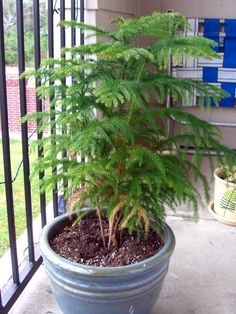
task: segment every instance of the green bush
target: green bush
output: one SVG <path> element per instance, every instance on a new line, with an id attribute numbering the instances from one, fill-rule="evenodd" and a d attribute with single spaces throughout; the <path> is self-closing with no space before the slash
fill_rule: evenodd
<path id="1" fill-rule="evenodd" d="M 188 175 L 193 172 L 196 179 L 201 179 L 208 198 L 208 187 L 206 179 L 200 170 L 203 154 L 214 149 L 217 153 L 218 160 L 222 162 L 222 152 L 227 163 L 231 165 L 235 163 L 235 153 L 221 144 L 221 135 L 216 127 L 191 115 L 180 108 L 165 108 L 166 98 L 169 91 L 175 101 L 182 101 L 195 90 L 199 94 L 201 104 L 205 103 L 210 106 L 211 98 L 216 102 L 227 94 L 213 85 L 196 80 L 176 78 L 168 75 L 167 69 L 170 53 L 174 62 L 178 62 L 184 57 L 202 57 L 210 59 L 218 56 L 211 48 L 215 42 L 204 38 L 182 38 L 182 31 L 189 26 L 185 18 L 177 13 L 171 14 L 154 13 L 150 16 L 125 20 L 121 18 L 114 21 L 117 25 L 117 30 L 111 31 L 80 23 L 64 22 L 63 26 L 76 26 L 84 30 L 88 30 L 99 37 L 99 43 L 64 49 L 65 58 L 47 60 L 40 70 L 27 73 L 42 79 L 42 85 L 38 90 L 38 95 L 43 98 L 52 98 L 50 109 L 42 113 L 30 115 L 25 119 L 39 119 L 39 130 L 50 129 L 54 130 L 49 137 L 38 141 L 37 145 L 44 148 L 44 156 L 38 159 L 34 167 L 34 173 L 50 168 L 57 168 L 57 172 L 41 181 L 40 186 L 42 190 L 62 185 L 63 180 L 68 183 L 64 191 L 67 199 L 71 199 L 68 206 L 69 211 L 78 210 L 79 221 L 82 217 L 79 210 L 83 205 L 85 200 L 89 199 L 91 208 L 96 208 L 99 220 L 103 214 L 102 208 L 107 207 L 106 214 L 109 220 L 109 236 L 104 235 L 102 223 L 101 228 L 105 247 L 117 243 L 118 230 L 128 227 L 129 233 L 136 232 L 139 236 L 148 232 L 152 216 L 161 228 L 165 219 L 166 205 L 174 210 L 181 201 L 188 201 L 196 216 L 199 196 Z M 174 135 L 169 133 L 168 124 L 169 119 L 175 119 L 180 129 L 180 134 Z M 153 39 L 146 48 L 138 46 L 139 38 L 148 37 Z M 188 146 L 195 146 L 196 152 L 191 160 L 187 155 Z M 76 155 L 84 156 L 86 162 L 80 162 Z M 149 104 L 154 101 L 160 106 L 154 107 Z M 56 83 L 49 86 L 48 81 Z M 100 113 L 100 120 L 95 110 Z M 184 145 L 184 150 L 179 145 Z"/>

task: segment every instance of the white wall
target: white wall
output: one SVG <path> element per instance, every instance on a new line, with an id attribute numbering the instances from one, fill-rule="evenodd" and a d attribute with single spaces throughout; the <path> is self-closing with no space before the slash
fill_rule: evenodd
<path id="1" fill-rule="evenodd" d="M 137 15 L 137 1 L 135 0 L 98 0 L 98 10 L 96 14 L 96 18 L 97 26 L 101 26 L 107 28 L 112 28 L 114 24 L 110 24 L 110 21 L 116 18 L 121 16 L 125 18 L 131 18 Z"/>
<path id="2" fill-rule="evenodd" d="M 165 12 L 170 9 L 180 12 L 184 15 L 188 17 L 211 18 L 236 18 L 236 0 L 146 0 L 148 1 L 142 0 L 138 0 L 138 11 L 139 15 L 148 14 L 156 10 Z"/>

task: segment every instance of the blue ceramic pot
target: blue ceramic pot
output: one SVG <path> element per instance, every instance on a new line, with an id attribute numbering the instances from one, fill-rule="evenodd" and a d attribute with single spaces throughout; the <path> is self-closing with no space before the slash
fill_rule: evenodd
<path id="1" fill-rule="evenodd" d="M 167 224 L 164 231 L 161 235 L 165 243 L 162 249 L 155 255 L 139 263 L 118 267 L 102 267 L 88 266 L 72 262 L 60 256 L 53 251 L 49 244 L 50 238 L 60 229 L 68 224 L 69 220 L 66 214 L 55 218 L 51 223 L 44 227 L 40 240 L 40 247 L 46 269 L 50 279 L 52 289 L 56 299 L 64 314 L 148 314 L 153 307 L 160 293 L 163 284 L 164 278 L 167 272 L 170 258 L 175 246 L 175 238 L 173 232 Z"/>

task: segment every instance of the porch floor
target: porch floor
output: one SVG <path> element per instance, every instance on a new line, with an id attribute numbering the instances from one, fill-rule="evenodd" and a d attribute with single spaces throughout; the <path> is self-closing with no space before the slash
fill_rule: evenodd
<path id="1" fill-rule="evenodd" d="M 155 306 L 151 314 L 236 314 L 236 247 L 235 243 L 236 235 L 236 228 L 221 224 L 212 219 L 205 210 L 204 217 L 196 224 L 191 218 L 187 218 L 186 215 L 177 216 L 168 216 L 167 222 L 172 228 L 177 239 L 177 243 L 160 297 Z M 47 277 L 45 273 L 44 266 L 41 266 L 9 313 L 14 314 L 60 314 L 62 313 L 56 303 L 51 291 Z"/>

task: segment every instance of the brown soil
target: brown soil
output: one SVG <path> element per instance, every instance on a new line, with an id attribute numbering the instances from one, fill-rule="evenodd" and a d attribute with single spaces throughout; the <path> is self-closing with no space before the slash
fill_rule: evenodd
<path id="1" fill-rule="evenodd" d="M 136 236 L 130 236 L 127 230 L 124 230 L 122 234 L 122 244 L 117 247 L 113 247 L 109 250 L 103 248 L 102 239 L 100 234 L 100 230 L 97 217 L 94 215 L 87 218 L 87 217 L 82 220 L 80 224 L 67 226 L 54 236 L 50 242 L 52 248 L 56 253 L 69 260 L 83 264 L 98 266 L 122 266 L 139 262 L 154 255 L 163 247 L 164 243 L 160 236 L 151 229 L 147 238 L 138 241 Z M 104 229 L 106 235 L 108 232 L 108 224 L 107 220 L 103 219 Z"/>

